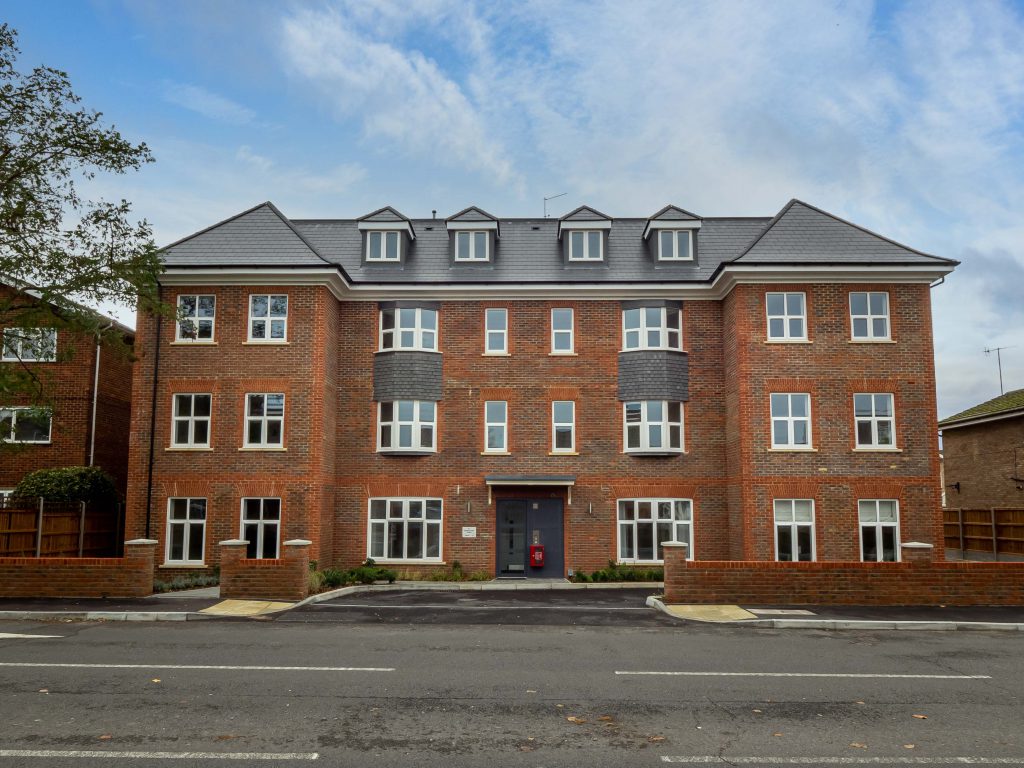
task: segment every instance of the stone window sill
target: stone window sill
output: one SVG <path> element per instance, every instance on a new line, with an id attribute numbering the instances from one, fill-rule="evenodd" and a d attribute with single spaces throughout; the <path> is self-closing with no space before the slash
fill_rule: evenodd
<path id="1" fill-rule="evenodd" d="M 688 455 L 686 451 L 676 450 L 626 450 L 622 452 L 624 455 L 640 457 L 667 457 Z"/>
<path id="2" fill-rule="evenodd" d="M 509 353 L 496 353 L 492 352 L 488 353 L 486 352 L 481 354 L 482 357 L 510 357 L 513 356 Z"/>
<path id="3" fill-rule="evenodd" d="M 214 447 L 204 447 L 198 446 L 194 447 L 190 446 L 170 446 L 165 448 L 165 451 L 170 452 L 210 452 L 214 451 Z"/>
<path id="4" fill-rule="evenodd" d="M 879 447 L 864 446 L 860 447 L 855 447 L 852 451 L 862 453 L 902 453 L 903 449 L 892 447 Z"/>
<path id="5" fill-rule="evenodd" d="M 382 449 L 377 451 L 378 454 L 385 456 L 394 456 L 399 457 L 404 456 L 417 457 L 437 455 L 437 451 L 417 450 L 398 450 Z"/>
<path id="6" fill-rule="evenodd" d="M 174 341 L 169 343 L 172 346 L 195 347 L 207 347 L 218 346 L 218 342 L 214 341 Z"/>
<path id="7" fill-rule="evenodd" d="M 159 569 L 185 569 L 196 570 L 207 569 L 209 566 L 204 563 L 182 563 L 166 562 L 156 567 Z"/>
<path id="8" fill-rule="evenodd" d="M 268 341 L 248 340 L 242 343 L 243 346 L 287 346 L 291 344 L 291 342 L 285 341 Z"/>
<path id="9" fill-rule="evenodd" d="M 852 339 L 847 342 L 853 344 L 896 344 L 896 340 L 886 339 Z"/>
<path id="10" fill-rule="evenodd" d="M 579 456 L 581 453 L 574 451 L 552 451 L 547 454 L 550 456 Z"/>
<path id="11" fill-rule="evenodd" d="M 484 451 L 479 454 L 482 456 L 510 456 L 513 454 L 508 451 Z"/>
<path id="12" fill-rule="evenodd" d="M 572 352 L 550 352 L 547 356 L 556 357 L 575 357 L 579 356 L 578 353 Z"/>
<path id="13" fill-rule="evenodd" d="M 287 452 L 287 447 L 269 447 L 247 446 L 245 447 L 241 447 L 237 449 L 238 451 L 249 452 Z"/>
<path id="14" fill-rule="evenodd" d="M 769 339 L 764 342 L 764 344 L 769 344 L 790 345 L 795 344 L 797 345 L 804 344 L 808 345 L 814 343 L 810 340 L 806 339 Z"/>
<path id="15" fill-rule="evenodd" d="M 768 449 L 768 452 L 789 453 L 813 453 L 818 452 L 818 449 L 812 448 L 790 447 L 774 447 Z"/>

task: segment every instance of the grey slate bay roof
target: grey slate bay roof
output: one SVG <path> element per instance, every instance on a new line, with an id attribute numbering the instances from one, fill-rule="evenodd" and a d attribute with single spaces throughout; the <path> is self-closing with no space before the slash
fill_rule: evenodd
<path id="1" fill-rule="evenodd" d="M 498 218 L 501 233 L 489 264 L 462 264 L 451 261 L 450 236 L 445 219 L 409 219 L 388 206 L 361 218 L 320 220 L 289 219 L 267 202 L 162 249 L 162 258 L 168 268 L 199 270 L 210 267 L 267 268 L 337 267 L 352 284 L 428 284 L 515 283 L 527 284 L 708 282 L 726 265 L 894 265 L 938 267 L 948 271 L 958 262 L 921 253 L 794 199 L 774 218 L 700 217 L 671 205 L 649 218 L 611 218 L 605 260 L 599 263 L 565 263 L 558 237 L 559 218 Z M 416 234 L 401 264 L 364 264 L 362 235 L 358 223 L 369 220 L 408 223 Z M 701 226 L 694 231 L 696 259 L 691 262 L 657 262 L 654 238 L 643 240 L 644 227 L 653 219 L 699 220 Z M 606 215 L 583 206 L 561 220 L 600 220 Z M 489 214 L 471 206 L 448 220 L 485 220 Z"/>

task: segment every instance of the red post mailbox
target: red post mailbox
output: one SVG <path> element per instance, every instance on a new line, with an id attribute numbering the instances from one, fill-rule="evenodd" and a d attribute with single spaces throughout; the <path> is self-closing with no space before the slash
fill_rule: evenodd
<path id="1" fill-rule="evenodd" d="M 544 545 L 531 545 L 529 549 L 530 561 L 530 566 L 536 568 L 544 567 L 545 562 Z"/>

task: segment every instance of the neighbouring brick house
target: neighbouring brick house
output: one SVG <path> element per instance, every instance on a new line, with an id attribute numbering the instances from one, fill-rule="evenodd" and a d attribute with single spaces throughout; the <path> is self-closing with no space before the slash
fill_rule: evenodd
<path id="1" fill-rule="evenodd" d="M 962 508 L 1024 507 L 1024 389 L 1018 389 L 989 400 L 939 422 L 943 444 L 947 506 Z"/>
<path id="2" fill-rule="evenodd" d="M 648 218 L 613 218 L 584 206 L 559 219 L 499 219 L 473 206 L 446 219 L 410 219 L 388 207 L 354 220 L 291 220 L 267 202 L 163 249 L 162 298 L 180 308 L 179 323 L 139 316 L 127 534 L 159 538 L 164 568 L 208 567 L 217 563 L 217 541 L 244 537 L 250 557 L 278 557 L 284 539 L 307 538 L 320 565 L 352 565 L 368 557 L 408 570 L 452 565 L 507 576 L 559 576 L 609 563 L 660 563 L 662 540 L 683 540 L 696 560 L 897 560 L 901 541 L 941 542 L 938 453 L 929 284 L 952 271 L 957 262 L 917 252 L 801 202 L 792 200 L 773 218 L 704 218 L 670 205 Z M 544 547 L 543 567 L 530 562 L 536 545 Z"/>
<path id="3" fill-rule="evenodd" d="M 133 363 L 123 352 L 99 345 L 94 337 L 48 328 L 21 328 L 0 314 L 0 366 L 23 366 L 38 377 L 49 404 L 47 409 L 29 408 L 30 400 L 23 396 L 0 396 L 0 440 L 8 444 L 0 448 L 0 495 L 7 495 L 27 473 L 38 469 L 73 466 L 99 466 L 113 476 L 122 495 L 126 492 Z M 31 302 L 38 300 L 30 293 L 0 282 L 0 307 L 14 298 Z M 130 345 L 135 332 L 110 320 Z"/>

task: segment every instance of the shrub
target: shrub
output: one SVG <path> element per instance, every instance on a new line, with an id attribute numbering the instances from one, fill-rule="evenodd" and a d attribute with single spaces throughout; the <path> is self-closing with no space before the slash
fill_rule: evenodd
<path id="1" fill-rule="evenodd" d="M 15 488 L 13 496 L 23 498 L 43 498 L 49 501 L 63 501 L 95 503 L 101 504 L 116 502 L 118 495 L 114 481 L 108 474 L 98 467 L 64 467 L 37 470 L 24 476 Z"/>
<path id="2" fill-rule="evenodd" d="M 327 568 L 322 571 L 323 579 L 323 585 L 328 589 L 334 589 L 342 586 L 345 582 L 346 572 L 336 568 Z"/>
<path id="3" fill-rule="evenodd" d="M 154 581 L 153 591 L 159 593 L 215 586 L 219 584 L 219 566 L 208 572 L 200 572 L 177 576 L 167 582 L 158 580 Z"/>

